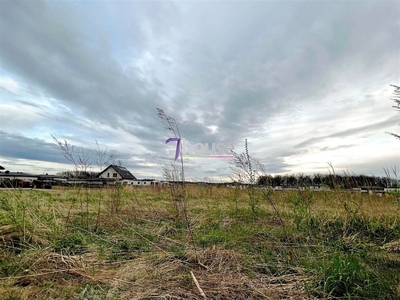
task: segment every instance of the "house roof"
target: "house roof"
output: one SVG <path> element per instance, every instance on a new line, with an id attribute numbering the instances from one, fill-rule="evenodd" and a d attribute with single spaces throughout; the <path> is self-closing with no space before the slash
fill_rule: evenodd
<path id="1" fill-rule="evenodd" d="M 7 171 L 3 172 L 0 171 L 0 177 L 37 177 L 37 175 L 30 174 L 21 172 L 11 172 Z"/>
<path id="2" fill-rule="evenodd" d="M 124 167 L 116 165 L 110 165 L 100 173 L 99 173 L 97 177 L 100 177 L 105 171 L 111 167 L 124 179 L 138 180 L 137 179 L 129 170 L 128 170 Z"/>

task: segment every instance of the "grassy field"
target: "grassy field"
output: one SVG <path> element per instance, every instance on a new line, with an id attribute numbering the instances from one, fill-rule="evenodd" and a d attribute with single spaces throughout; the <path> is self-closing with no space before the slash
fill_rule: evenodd
<path id="1" fill-rule="evenodd" d="M 334 191 L 315 192 L 309 191 L 275 192 L 257 189 L 243 190 L 220 187 L 187 187 L 185 196 L 178 200 L 172 200 L 169 188 L 128 189 L 123 187 L 106 190 L 64 189 L 42 190 L 0 190 L 0 299 L 314 299 L 400 299 L 400 198 L 396 194 L 382 196 Z"/>

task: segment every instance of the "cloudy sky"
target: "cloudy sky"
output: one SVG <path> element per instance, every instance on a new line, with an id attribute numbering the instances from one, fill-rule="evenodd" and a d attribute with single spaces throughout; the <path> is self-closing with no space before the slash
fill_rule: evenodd
<path id="1" fill-rule="evenodd" d="M 236 152 L 244 152 L 244 140 L 248 139 L 250 154 L 264 163 L 268 174 L 328 173 L 328 162 L 332 163 L 338 173 L 345 170 L 357 174 L 384 175 L 383 168 L 400 170 L 400 142 L 384 132 L 399 133 L 400 116 L 392 107 L 390 83 L 400 85 L 400 1 L 77 1 L 32 1 L 0 0 L 0 165 L 11 171 L 22 171 L 34 173 L 54 173 L 72 169 L 51 136 L 74 145 L 75 153 L 82 152 L 95 157 L 96 143 L 139 178 L 161 178 L 162 165 L 174 162 L 175 143 L 165 144 L 166 139 L 173 136 L 158 118 L 156 108 L 160 108 L 180 122 L 182 137 L 193 143 L 213 143 L 232 144 Z M 219 181 L 229 178 L 231 173 L 228 158 L 189 157 L 185 159 L 187 179 Z M 100 169 L 93 160 L 93 170 Z"/>

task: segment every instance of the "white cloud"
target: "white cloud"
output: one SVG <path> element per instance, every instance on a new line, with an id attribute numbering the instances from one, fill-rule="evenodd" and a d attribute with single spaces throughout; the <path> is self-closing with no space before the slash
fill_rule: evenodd
<path id="1" fill-rule="evenodd" d="M 7 91 L 11 93 L 16 94 L 19 92 L 19 86 L 18 82 L 9 77 L 0 76 L 0 88 L 2 88 Z"/>
<path id="2" fill-rule="evenodd" d="M 41 174 L 53 174 L 64 171 L 69 171 L 73 168 L 68 164 L 50 162 L 39 160 L 25 159 L 6 157 L 0 157 L 0 164 L 7 170 L 14 172 L 23 172 L 40 175 Z"/>

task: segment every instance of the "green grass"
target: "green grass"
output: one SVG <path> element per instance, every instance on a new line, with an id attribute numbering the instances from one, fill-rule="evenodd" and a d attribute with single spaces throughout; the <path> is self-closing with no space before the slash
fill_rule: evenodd
<path id="1" fill-rule="evenodd" d="M 347 299 L 400 299 L 400 211 L 397 194 L 382 197 L 333 191 L 316 192 L 306 191 L 270 192 L 268 202 L 259 190 L 254 191 L 256 207 L 250 206 L 248 192 L 221 187 L 187 187 L 187 205 L 188 219 L 175 217 L 174 204 L 168 190 L 159 188 L 110 190 L 56 189 L 47 191 L 25 190 L 0 190 L 0 299 L 146 299 L 175 297 L 185 299 L 202 299 L 191 276 L 191 270 L 209 299 L 280 299 L 285 297 L 300 298 Z M 271 200 L 279 211 L 279 216 L 271 204 Z"/>

